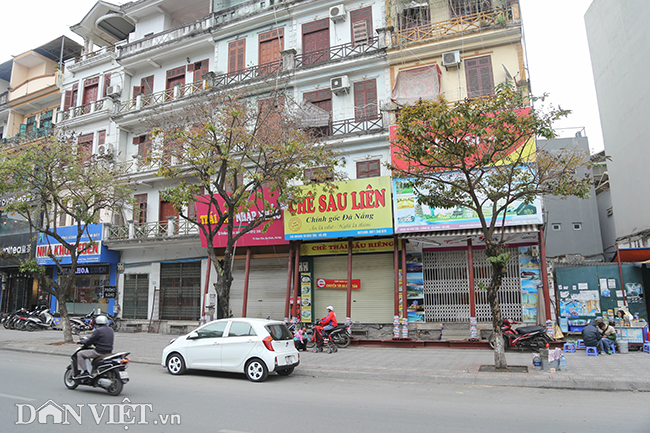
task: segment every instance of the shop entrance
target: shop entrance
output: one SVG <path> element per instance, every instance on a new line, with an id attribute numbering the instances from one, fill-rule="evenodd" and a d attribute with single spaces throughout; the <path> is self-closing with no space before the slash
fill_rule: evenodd
<path id="1" fill-rule="evenodd" d="M 149 281 L 149 274 L 126 274 L 124 282 L 124 293 L 122 311 L 122 317 L 130 319 L 148 319 L 148 303 Z"/>
<path id="2" fill-rule="evenodd" d="M 201 295 L 201 289 L 200 285 L 201 277 L 201 261 L 196 262 L 182 263 L 161 263 L 161 281 L 160 320 L 179 320 L 198 321 L 200 317 Z"/>
<path id="3" fill-rule="evenodd" d="M 469 322 L 470 317 L 469 282 L 467 254 L 466 250 L 458 251 L 423 251 L 423 263 L 424 303 L 425 321 L 430 322 Z M 507 271 L 498 295 L 503 317 L 521 321 L 522 317 L 522 300 L 521 283 L 519 269 L 519 254 L 517 248 L 509 248 L 510 257 L 506 265 Z M 473 264 L 474 268 L 476 311 L 477 321 L 491 321 L 492 316 L 485 289 L 481 290 L 479 284 L 488 285 L 490 280 L 491 270 L 484 249 L 474 249 L 473 254 Z"/>

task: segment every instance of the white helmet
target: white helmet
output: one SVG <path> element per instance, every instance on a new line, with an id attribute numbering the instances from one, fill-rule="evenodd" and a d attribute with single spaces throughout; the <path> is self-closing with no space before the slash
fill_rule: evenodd
<path id="1" fill-rule="evenodd" d="M 333 306 L 329 306 L 325 309 L 333 311 L 334 310 Z"/>
<path id="2" fill-rule="evenodd" d="M 106 316 L 102 315 L 101 315 L 95 318 L 95 324 L 100 325 L 106 325 L 108 324 L 108 320 Z"/>

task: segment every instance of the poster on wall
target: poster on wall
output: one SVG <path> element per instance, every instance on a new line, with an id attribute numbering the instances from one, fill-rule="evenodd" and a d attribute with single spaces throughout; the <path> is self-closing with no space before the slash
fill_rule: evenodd
<path id="1" fill-rule="evenodd" d="M 531 246 L 519 247 L 519 259 L 520 275 L 522 294 L 522 315 L 523 321 L 537 321 L 537 309 L 539 288 L 542 287 L 542 282 L 540 268 L 538 246 Z"/>
<path id="2" fill-rule="evenodd" d="M 569 293 L 568 297 L 561 297 L 560 302 L 560 310 L 561 316 L 571 319 L 575 319 L 581 316 L 589 316 L 594 317 L 601 313 L 599 290 L 584 290 L 577 292 L 576 291 Z"/>
<path id="3" fill-rule="evenodd" d="M 301 321 L 304 323 L 311 323 L 312 319 L 312 280 L 310 272 L 301 272 L 300 276 L 301 288 L 301 305 L 300 303 Z"/>
<path id="4" fill-rule="evenodd" d="M 425 322 L 424 305 L 424 287 L 422 267 L 422 257 L 421 253 L 408 253 L 406 256 L 406 276 L 407 294 L 407 313 L 408 321 L 415 322 Z"/>
<path id="5" fill-rule="evenodd" d="M 628 303 L 637 303 L 639 304 L 643 302 L 643 288 L 642 283 L 636 283 L 632 282 L 630 283 L 625 283 L 625 288 L 626 298 Z"/>

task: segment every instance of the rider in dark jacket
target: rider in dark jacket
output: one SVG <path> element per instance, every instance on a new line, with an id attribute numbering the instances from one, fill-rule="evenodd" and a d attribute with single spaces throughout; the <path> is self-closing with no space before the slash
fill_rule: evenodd
<path id="1" fill-rule="evenodd" d="M 87 347 L 95 346 L 92 348 L 82 350 L 77 353 L 77 370 L 81 372 L 78 377 L 86 377 L 91 375 L 92 371 L 92 359 L 93 359 L 105 354 L 109 354 L 113 351 L 114 333 L 113 329 L 108 326 L 108 320 L 106 316 L 98 316 L 95 320 L 96 327 L 93 333 L 90 337 L 82 339 L 80 343 Z"/>
<path id="2" fill-rule="evenodd" d="M 596 325 L 596 321 L 592 319 L 587 326 L 583 329 L 582 334 L 583 339 L 586 347 L 596 347 L 599 353 L 606 352 L 605 348 L 602 341 L 602 337 Z"/>

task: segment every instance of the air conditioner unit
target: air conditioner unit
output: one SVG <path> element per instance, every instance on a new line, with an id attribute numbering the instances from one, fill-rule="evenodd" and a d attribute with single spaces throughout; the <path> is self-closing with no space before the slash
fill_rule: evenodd
<path id="1" fill-rule="evenodd" d="M 442 54 L 442 65 L 447 69 L 450 67 L 459 67 L 459 66 L 461 62 L 460 56 L 460 52 L 458 51 L 454 51 L 450 52 L 446 52 Z"/>
<path id="2" fill-rule="evenodd" d="M 107 96 L 111 97 L 116 96 L 114 97 L 120 96 L 121 92 L 121 89 L 119 85 L 112 85 L 107 88 Z"/>
<path id="3" fill-rule="evenodd" d="M 347 75 L 342 76 L 334 77 L 330 79 L 330 87 L 333 93 L 340 95 L 349 93 L 350 86 L 349 79 Z"/>
<path id="4" fill-rule="evenodd" d="M 107 151 L 105 145 L 99 145 L 98 148 L 98 154 L 101 155 L 105 155 Z"/>
<path id="5" fill-rule="evenodd" d="M 346 17 L 346 12 L 343 4 L 341 4 L 331 7 L 330 8 L 330 18 L 333 22 L 344 21 L 345 21 Z"/>

